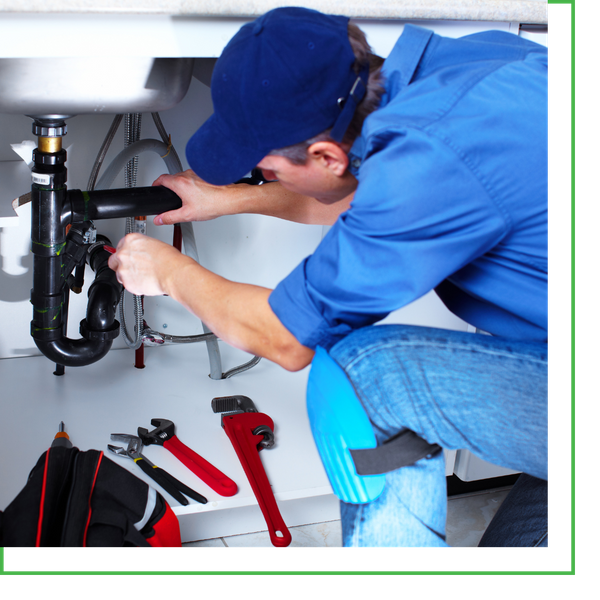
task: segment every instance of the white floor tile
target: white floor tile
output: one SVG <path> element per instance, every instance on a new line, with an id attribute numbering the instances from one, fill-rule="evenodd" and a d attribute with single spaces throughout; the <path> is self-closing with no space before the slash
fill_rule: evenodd
<path id="1" fill-rule="evenodd" d="M 190 547 L 218 547 L 225 548 L 226 546 L 222 538 L 215 538 L 217 539 L 212 539 L 193 542 L 183 544 L 183 546 L 187 548 Z"/>
<path id="2" fill-rule="evenodd" d="M 504 489 L 450 498 L 448 504 L 447 526 L 446 531 L 448 544 L 453 547 L 473 547 L 477 546 L 482 535 L 499 507 L 508 493 L 509 489 Z M 289 547 L 341 547 L 341 522 L 338 520 L 295 527 L 291 527 L 292 541 Z M 272 547 L 267 530 L 253 533 L 184 544 L 185 547 Z"/>
<path id="3" fill-rule="evenodd" d="M 339 520 L 330 522 L 307 525 L 289 528 L 292 536 L 292 541 L 289 547 L 341 547 L 341 524 Z M 228 547 L 268 547 L 272 546 L 269 536 L 267 531 L 223 538 L 225 543 Z"/>
<path id="4" fill-rule="evenodd" d="M 341 547 L 341 521 L 335 521 L 299 526 L 289 528 L 293 539 L 289 547 Z M 262 531 L 253 533 L 208 540 L 186 543 L 183 547 L 272 547 L 269 536 L 268 531 Z"/>
<path id="5" fill-rule="evenodd" d="M 451 498 L 448 503 L 448 510 L 446 527 L 447 541 L 451 547 L 476 547 L 488 525 L 510 490 L 506 489 Z"/>

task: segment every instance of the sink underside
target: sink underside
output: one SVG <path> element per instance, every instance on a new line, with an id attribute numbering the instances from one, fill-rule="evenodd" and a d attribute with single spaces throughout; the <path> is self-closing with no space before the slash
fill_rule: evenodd
<path id="1" fill-rule="evenodd" d="M 68 57 L 64 58 L 12 58 L 0 59 L 0 113 L 17 114 L 34 116 L 53 115 L 72 116 L 82 114 L 106 113 L 111 114 L 141 112 L 158 112 L 175 106 L 186 94 L 190 84 L 194 63 L 194 58 L 102 57 Z"/>

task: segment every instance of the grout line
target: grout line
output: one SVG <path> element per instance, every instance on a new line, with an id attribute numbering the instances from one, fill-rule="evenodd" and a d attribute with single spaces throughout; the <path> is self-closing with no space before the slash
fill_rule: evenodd
<path id="1" fill-rule="evenodd" d="M 503 487 L 483 490 L 471 492 L 468 492 L 463 494 L 459 494 L 448 497 L 448 501 L 451 501 L 455 499 L 460 499 L 475 496 L 498 493 L 511 490 L 512 486 Z"/>

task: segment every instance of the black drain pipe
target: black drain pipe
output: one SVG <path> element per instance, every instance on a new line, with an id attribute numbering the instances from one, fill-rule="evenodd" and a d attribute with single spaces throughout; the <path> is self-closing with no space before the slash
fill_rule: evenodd
<path id="1" fill-rule="evenodd" d="M 96 220 L 153 215 L 169 210 L 182 207 L 181 199 L 174 192 L 162 186 L 153 186 L 149 187 L 141 187 L 92 191 L 68 190 L 63 210 L 69 215 L 67 218 L 74 222 L 85 222 L 91 220 Z"/>
<path id="2" fill-rule="evenodd" d="M 181 207 L 181 200 L 176 194 L 161 186 L 85 192 L 66 189 L 67 170 L 65 166 L 66 153 L 61 146 L 61 136 L 67 132 L 63 121 L 36 120 L 33 126 L 33 133 L 39 136 L 38 147 L 33 153 L 34 165 L 32 172 L 32 221 L 31 238 L 34 261 L 31 300 L 33 307 L 31 334 L 40 351 L 59 366 L 83 366 L 91 364 L 105 356 L 119 332 L 120 325 L 115 319 L 116 308 L 122 288 L 108 264 L 109 253 L 104 250 L 104 245 L 111 243 L 105 238 L 94 244 L 86 244 L 85 235 L 91 220 L 151 215 Z M 80 324 L 81 339 L 73 340 L 65 336 L 68 313 L 68 295 L 74 279 L 70 271 L 81 272 L 86 259 L 97 275 L 89 290 L 86 318 Z M 67 236 L 66 231 L 68 225 L 72 225 Z"/>
<path id="3" fill-rule="evenodd" d="M 98 236 L 99 242 L 85 246 L 82 237 L 73 225 L 67 237 L 66 251 L 73 250 L 79 260 L 69 261 L 67 252 L 63 255 L 65 259 L 63 265 L 65 274 L 69 273 L 67 264 L 71 261 L 73 266 L 79 266 L 88 262 L 95 273 L 95 278 L 88 291 L 88 301 L 86 317 L 80 324 L 80 332 L 82 338 L 74 340 L 66 337 L 66 327 L 68 315 L 68 297 L 72 280 L 69 274 L 60 290 L 61 305 L 51 310 L 40 310 L 34 301 L 34 294 L 38 304 L 40 296 L 36 292 L 35 285 L 32 291 L 32 301 L 34 305 L 34 319 L 32 323 L 32 334 L 37 346 L 45 356 L 60 366 L 83 366 L 91 364 L 103 358 L 111 348 L 113 340 L 119 335 L 119 323 L 115 320 L 116 310 L 122 288 L 116 279 L 115 273 L 108 267 L 109 252 L 103 249 L 105 244 L 111 244 L 109 239 Z M 57 368 L 57 374 L 62 374 L 61 370 Z"/>

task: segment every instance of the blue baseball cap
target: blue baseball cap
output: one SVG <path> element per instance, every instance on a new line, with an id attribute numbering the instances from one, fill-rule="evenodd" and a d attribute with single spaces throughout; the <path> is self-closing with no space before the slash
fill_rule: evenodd
<path id="1" fill-rule="evenodd" d="M 214 113 L 189 140 L 186 149 L 186 157 L 190 166 L 199 177 L 214 185 L 226 185 L 241 179 L 273 150 L 305 141 L 332 127 L 332 138 L 341 141 L 352 118 L 357 104 L 365 94 L 368 77 L 368 64 L 358 76 L 353 69 L 355 57 L 348 38 L 348 17 L 323 14 L 314 10 L 292 7 L 273 9 L 254 21 L 244 25 L 226 46 L 213 71 L 211 86 Z"/>

